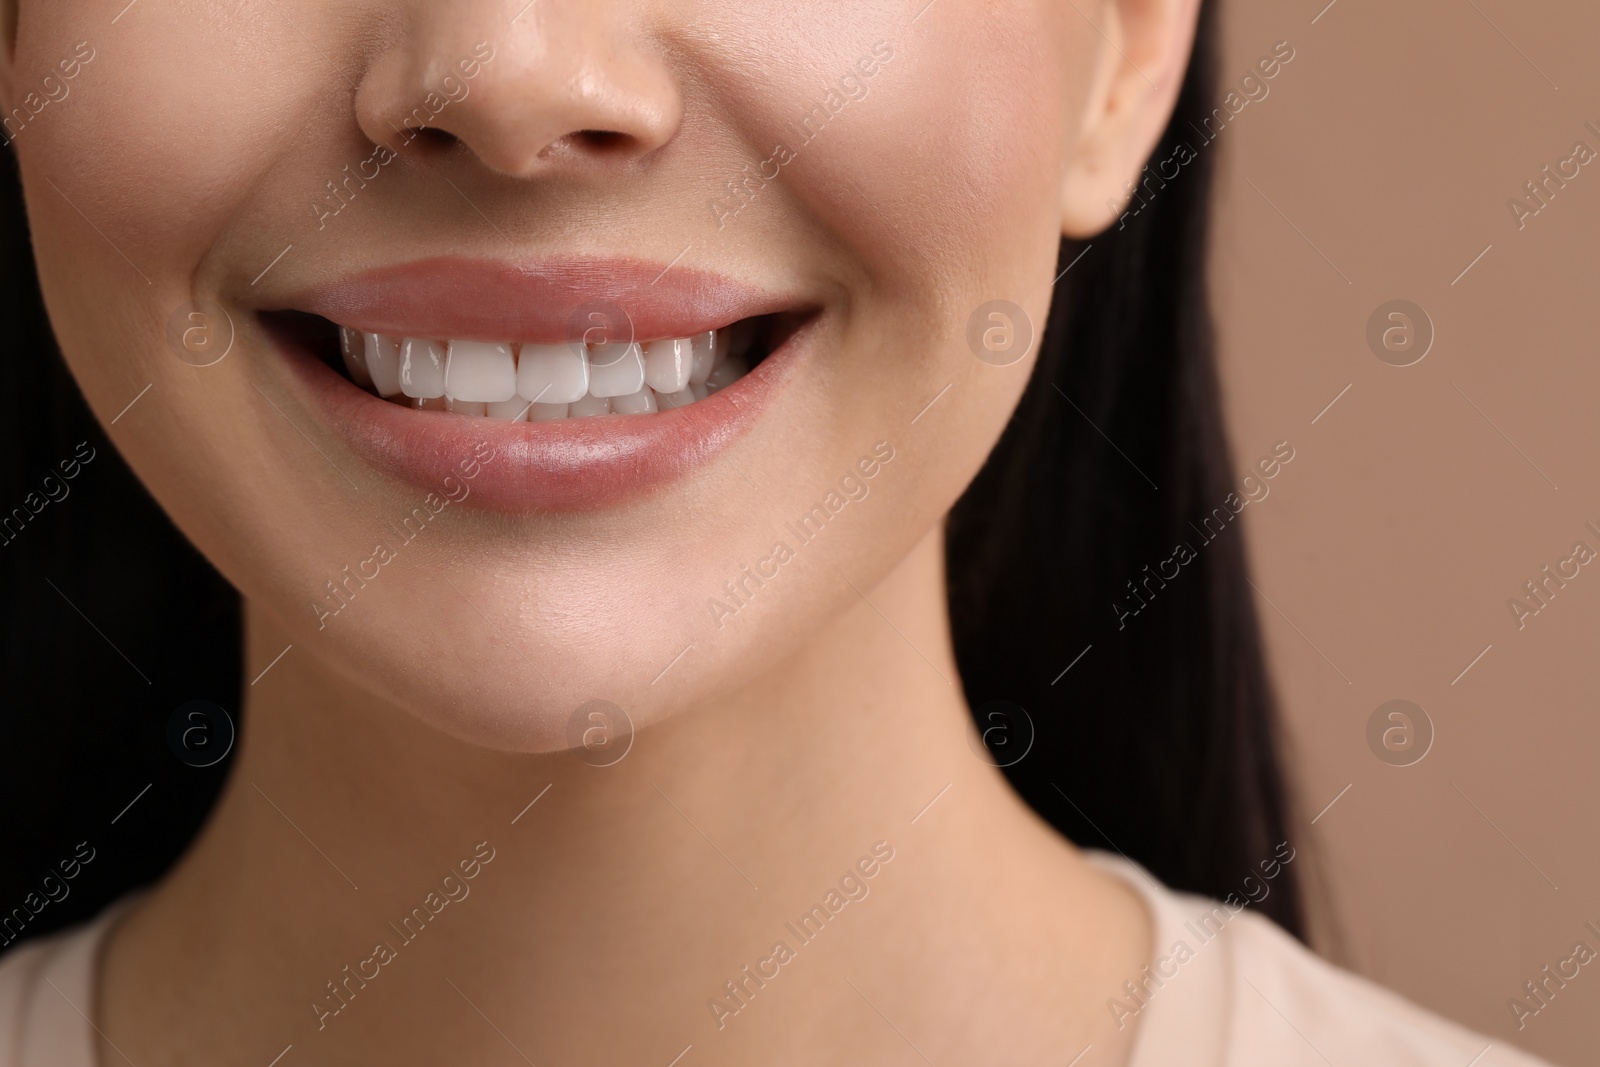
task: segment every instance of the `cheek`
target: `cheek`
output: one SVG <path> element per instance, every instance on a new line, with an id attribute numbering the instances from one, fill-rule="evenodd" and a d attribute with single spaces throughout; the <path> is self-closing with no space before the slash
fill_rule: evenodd
<path id="1" fill-rule="evenodd" d="M 282 16 L 292 19 L 313 40 L 321 30 L 315 7 L 283 2 L 281 14 L 246 6 L 178 2 L 134 5 L 114 27 L 81 2 L 31 7 L 18 43 L 17 84 L 32 84 L 84 40 L 95 50 L 64 101 L 50 106 L 17 144 L 43 293 L 61 349 L 102 424 L 109 424 L 137 396 L 137 405 L 109 428 L 118 446 L 186 532 L 231 574 L 255 554 L 250 541 L 286 536 L 294 543 L 296 523 L 281 511 L 261 514 L 260 494 L 283 478 L 282 461 L 260 445 L 277 431 L 265 416 L 280 420 L 229 361 L 201 371 L 177 359 L 168 338 L 169 324 L 191 305 L 195 293 L 216 290 L 215 251 L 237 231 L 284 233 L 283 246 L 293 239 L 290 208 L 306 197 L 289 193 L 305 183 L 279 178 L 287 144 L 317 139 L 317 127 L 348 115 L 348 89 L 326 58 L 315 54 Z M 206 323 L 220 335 L 231 328 L 220 320 Z M 242 337 L 229 360 L 244 359 Z M 279 577 L 289 568 L 262 568 Z"/>
<path id="2" fill-rule="evenodd" d="M 739 38 L 786 61 L 763 65 L 764 91 L 738 100 L 735 115 L 756 145 L 770 130 L 795 156 L 762 194 L 782 196 L 849 245 L 849 259 L 864 275 L 850 281 L 872 297 L 872 308 L 858 317 L 853 366 L 838 371 L 850 381 L 832 436 L 853 442 L 861 426 L 885 425 L 885 408 L 896 416 L 887 426 L 904 426 L 948 384 L 947 403 L 920 419 L 913 433 L 940 419 L 942 437 L 928 443 L 912 462 L 946 470 L 953 483 L 940 496 L 957 493 L 1002 428 L 1025 384 L 1047 308 L 1060 238 L 1059 183 L 1071 117 L 1082 105 L 1082 78 L 1068 53 L 1075 40 L 1048 14 L 1027 3 L 979 8 L 959 1 L 946 11 L 932 10 L 913 27 L 904 8 L 874 11 L 842 35 L 823 10 L 780 21 L 776 12 L 765 12 L 783 33 L 764 40 L 747 27 Z M 1018 305 L 1034 341 L 1030 355 L 1006 368 L 981 363 L 967 342 L 968 326 L 980 306 L 998 299 Z M 805 117 L 853 70 L 867 91 L 832 114 L 820 135 L 807 139 Z M 861 77 L 856 63 L 880 41 L 894 50 L 871 77 Z"/>
<path id="3" fill-rule="evenodd" d="M 258 198 L 257 188 L 284 152 L 285 139 L 305 136 L 307 123 L 331 121 L 345 109 L 337 73 L 284 20 L 247 6 L 229 15 L 214 4 L 176 3 L 133 7 L 114 28 L 86 18 L 76 3 L 47 8 L 20 43 L 23 83 L 44 73 L 79 40 L 88 40 L 97 54 L 72 83 L 73 93 L 40 122 L 21 153 L 30 180 L 30 203 L 63 230 L 84 228 L 100 245 L 92 261 L 117 264 L 137 282 L 143 282 L 118 252 L 151 279 L 200 259 L 247 199 Z M 290 3 L 285 14 L 313 38 L 321 29 L 314 9 Z M 58 196 L 42 179 L 46 177 L 61 190 Z"/>
<path id="4" fill-rule="evenodd" d="M 67 98 L 45 110 L 17 145 L 41 282 L 62 349 L 97 413 L 107 422 L 146 384 L 172 400 L 192 401 L 197 413 L 220 400 L 214 387 L 172 357 L 165 339 L 168 321 L 198 290 L 214 288 L 208 256 L 235 226 L 282 228 L 285 198 L 260 196 L 260 186 L 271 181 L 287 139 L 302 136 L 308 123 L 333 121 L 340 107 L 338 74 L 283 22 L 246 7 L 229 14 L 222 4 L 181 3 L 132 6 L 114 27 L 79 3 L 31 6 L 18 42 L 17 85 L 34 84 L 82 41 L 94 49 L 93 60 L 82 65 Z M 309 34 L 318 31 L 315 14 L 287 4 Z M 276 220 L 243 209 L 244 204 L 271 201 Z"/>
<path id="5" fill-rule="evenodd" d="M 874 12 L 843 35 L 820 8 L 813 23 L 791 15 L 780 38 L 743 38 L 785 61 L 764 66 L 763 91 L 736 102 L 736 114 L 754 143 L 782 142 L 796 157 L 784 167 L 783 191 L 836 233 L 854 236 L 854 251 L 869 270 L 907 286 L 918 286 L 928 306 L 985 291 L 985 297 L 1007 295 L 1021 303 L 1042 258 L 1052 261 L 1059 232 L 1059 183 L 1068 119 L 1081 93 L 1064 49 L 1043 44 L 1061 34 L 1026 3 L 963 13 L 958 0 L 942 22 L 934 11 L 913 27 L 902 9 Z M 823 134 L 810 138 L 805 117 L 827 100 L 826 87 L 834 87 L 843 106 L 826 121 Z M 876 59 L 877 71 L 859 79 L 866 95 L 851 101 L 840 86 L 864 56 Z M 892 59 L 881 60 L 882 48 L 892 48 Z"/>

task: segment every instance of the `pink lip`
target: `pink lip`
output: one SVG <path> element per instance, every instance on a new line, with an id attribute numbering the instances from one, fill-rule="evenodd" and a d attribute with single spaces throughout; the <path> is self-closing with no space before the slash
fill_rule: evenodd
<path id="1" fill-rule="evenodd" d="M 598 311 L 610 321 L 620 311 L 636 340 L 690 336 L 737 321 L 794 307 L 793 300 L 700 270 L 621 259 L 566 258 L 526 267 L 494 261 L 441 257 L 372 270 L 332 284 L 310 289 L 288 299 L 289 306 L 319 315 L 341 325 L 370 332 L 426 338 L 549 343 L 572 341 L 593 323 L 588 313 Z"/>
<path id="2" fill-rule="evenodd" d="M 620 415 L 531 423 L 411 409 L 383 400 L 352 384 L 307 350 L 288 343 L 282 349 L 326 426 L 375 468 L 441 498 L 449 486 L 465 485 L 471 493 L 461 503 L 504 513 L 593 510 L 623 504 L 706 466 L 752 427 L 795 370 L 817 323 L 807 322 L 742 379 L 688 407 L 645 415 Z M 531 270 L 475 261 L 436 259 L 368 273 L 294 298 L 288 305 L 358 329 L 413 336 L 555 342 L 564 339 L 573 312 L 593 299 L 623 307 L 640 339 L 689 335 L 755 315 L 798 309 L 801 302 L 694 272 L 632 262 L 565 261 Z"/>

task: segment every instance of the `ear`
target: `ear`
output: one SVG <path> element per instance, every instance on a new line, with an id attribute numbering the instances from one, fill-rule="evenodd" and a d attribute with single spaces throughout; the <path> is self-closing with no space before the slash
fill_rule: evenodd
<path id="1" fill-rule="evenodd" d="M 1062 233 L 1069 238 L 1086 238 L 1103 230 L 1115 218 L 1128 197 L 1123 185 L 1136 180 L 1170 119 L 1188 67 L 1202 0 L 1104 0 L 1091 27 L 1088 13 L 1079 8 L 1083 32 L 1099 45 L 1099 58 L 1073 152 L 1062 179 Z"/>

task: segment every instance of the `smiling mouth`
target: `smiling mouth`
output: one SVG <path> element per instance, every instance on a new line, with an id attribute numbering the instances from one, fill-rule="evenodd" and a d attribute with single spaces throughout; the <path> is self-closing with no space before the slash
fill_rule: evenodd
<path id="1" fill-rule="evenodd" d="M 623 258 L 582 256 L 514 262 L 454 257 L 409 261 L 253 298 L 255 320 L 283 357 L 299 400 L 321 427 L 374 469 L 429 493 L 460 474 L 462 463 L 475 456 L 487 466 L 473 480 L 472 505 L 509 514 L 593 510 L 622 505 L 710 466 L 772 410 L 774 401 L 817 347 L 826 315 L 822 302 L 690 267 Z"/>
<path id="2" fill-rule="evenodd" d="M 358 330 L 307 312 L 279 311 L 262 314 L 267 328 L 282 340 L 307 351 L 366 393 L 403 407 L 515 422 L 543 422 L 614 415 L 645 415 L 692 405 L 738 382 L 802 326 L 806 315 L 783 313 L 751 317 L 686 337 L 662 337 L 648 340 L 544 343 L 402 336 Z"/>

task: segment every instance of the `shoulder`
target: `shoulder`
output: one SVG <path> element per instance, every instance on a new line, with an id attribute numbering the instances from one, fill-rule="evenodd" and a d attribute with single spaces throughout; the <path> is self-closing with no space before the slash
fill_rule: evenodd
<path id="1" fill-rule="evenodd" d="M 1286 1058 L 1291 1052 L 1309 1053 L 1312 1047 L 1333 1060 L 1378 1057 L 1380 1062 L 1428 1067 L 1462 1067 L 1469 1062 L 1484 1067 L 1537 1067 L 1545 1062 L 1498 1041 L 1493 1041 L 1415 1005 L 1375 983 L 1329 964 L 1263 916 L 1245 913 L 1224 932 L 1238 984 L 1234 995 L 1233 1028 L 1254 1057 L 1262 1046 L 1282 1049 Z"/>
<path id="2" fill-rule="evenodd" d="M 125 897 L 89 922 L 27 942 L 0 956 L 0 1067 L 93 1067 L 96 1057 L 89 1014 L 92 1010 L 96 963 L 105 931 L 129 901 Z"/>
<path id="3" fill-rule="evenodd" d="M 1238 898 L 1230 904 L 1171 891 L 1126 860 L 1100 855 L 1094 861 L 1128 879 L 1146 900 L 1154 923 L 1155 960 L 1107 1006 L 1119 1023 L 1139 1026 L 1130 1067 L 1147 1067 L 1176 1062 L 1228 1067 L 1362 1062 L 1419 1067 L 1549 1067 L 1543 1061 L 1496 1040 L 1492 1041 L 1411 1003 L 1391 991 L 1322 959 Z"/>

